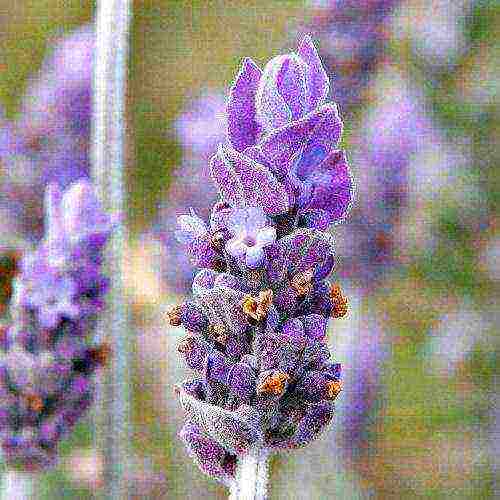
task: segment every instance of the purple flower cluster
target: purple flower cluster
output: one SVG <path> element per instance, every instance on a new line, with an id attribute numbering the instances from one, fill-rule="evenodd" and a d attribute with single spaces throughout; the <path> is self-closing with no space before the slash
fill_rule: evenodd
<path id="1" fill-rule="evenodd" d="M 71 429 L 92 403 L 94 388 L 93 375 L 97 368 L 105 363 L 109 353 L 108 345 L 92 345 L 90 335 L 98 314 L 103 309 L 103 297 L 109 284 L 101 269 L 103 249 L 114 223 L 102 210 L 90 184 L 86 181 L 78 181 L 63 192 L 53 184 L 47 188 L 45 204 L 46 226 L 45 237 L 36 249 L 22 258 L 19 274 L 14 281 L 14 294 L 10 309 L 11 323 L 0 330 L 0 438 L 4 459 L 8 466 L 31 471 L 45 469 L 56 461 L 58 443 Z"/>
<path id="2" fill-rule="evenodd" d="M 343 275 L 349 275 L 359 280 L 365 289 L 373 286 L 384 272 L 397 261 L 399 251 L 395 237 L 400 219 L 409 202 L 411 165 L 418 153 L 423 151 L 436 141 L 436 131 L 420 97 L 406 81 L 400 79 L 387 67 L 384 72 L 390 76 L 391 85 L 383 85 L 384 97 L 371 106 L 357 134 L 353 138 L 353 142 L 358 143 L 359 155 L 357 162 L 360 174 L 360 202 L 354 211 L 343 241 L 346 256 L 342 270 Z M 427 182 L 425 168 L 419 165 L 414 175 L 423 185 Z"/>
<path id="3" fill-rule="evenodd" d="M 401 0 L 311 0 L 310 5 L 313 15 L 313 19 L 307 29 L 313 32 L 321 41 L 320 47 L 322 56 L 329 73 L 336 76 L 336 83 L 333 92 L 333 96 L 343 109 L 348 109 L 359 104 L 363 97 L 363 91 L 376 67 L 383 57 L 388 38 L 387 33 L 387 21 L 394 9 Z"/>
<path id="4" fill-rule="evenodd" d="M 292 449 L 304 446 L 316 438 L 332 419 L 335 399 L 341 389 L 341 366 L 332 361 L 325 341 L 329 317 L 343 317 L 347 311 L 347 302 L 338 285 L 329 285 L 325 280 L 335 266 L 332 237 L 325 231 L 333 224 L 343 219 L 352 202 L 353 184 L 345 154 L 337 149 L 343 127 L 335 104 L 326 101 L 329 81 L 311 39 L 305 36 L 296 52 L 274 58 L 261 70 L 249 59 L 245 60 L 231 90 L 227 106 L 228 140 L 210 160 L 211 173 L 220 195 L 207 223 L 193 212 L 179 218 L 177 236 L 196 267 L 200 268 L 192 283 L 192 298 L 168 311 L 170 324 L 184 327 L 188 334 L 178 347 L 188 366 L 200 375 L 177 388 L 187 420 L 180 434 L 189 452 L 202 471 L 228 484 L 232 483 L 238 459 L 257 446 L 272 450 Z"/>
<path id="5" fill-rule="evenodd" d="M 27 92 L 22 101 L 21 112 L 16 120 L 8 121 L 0 115 L 0 164 L 2 171 L 0 186 L 3 195 L 0 205 L 17 223 L 19 232 L 40 236 L 43 216 L 41 193 L 46 185 L 53 182 L 64 188 L 82 177 L 88 177 L 92 78 L 92 62 L 95 40 L 95 35 L 92 26 L 85 26 L 62 39 L 55 45 L 51 54 L 44 62 L 39 75 L 29 83 Z"/>

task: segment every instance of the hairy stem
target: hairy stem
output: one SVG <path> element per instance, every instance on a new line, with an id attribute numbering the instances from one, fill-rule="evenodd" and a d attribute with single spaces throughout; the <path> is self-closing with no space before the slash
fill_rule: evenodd
<path id="1" fill-rule="evenodd" d="M 268 466 L 269 452 L 260 447 L 256 447 L 250 451 L 247 455 L 238 458 L 238 464 L 235 482 L 231 488 L 230 500 L 265 500 L 267 497 Z"/>
<path id="2" fill-rule="evenodd" d="M 1 498 L 5 500 L 9 499 L 24 500 L 36 500 L 35 492 L 34 477 L 32 474 L 19 472 L 9 471 L 4 474 L 2 478 L 1 493 Z"/>
<path id="3" fill-rule="evenodd" d="M 94 63 L 94 82 L 92 156 L 93 174 L 97 190 L 104 204 L 112 213 L 124 216 L 126 212 L 124 197 L 124 164 L 125 120 L 124 116 L 128 50 L 128 36 L 131 13 L 131 0 L 99 0 L 96 23 L 96 48 Z M 126 229 L 121 223 L 111 238 L 108 265 L 111 282 L 107 311 L 96 334 L 100 341 L 105 336 L 110 343 L 113 355 L 107 377 L 103 385 L 96 421 L 96 435 L 97 445 L 104 455 L 104 497 L 112 499 L 127 498 L 126 470 L 129 454 L 129 418 L 130 406 L 129 400 L 130 342 L 128 312 L 125 301 L 122 271 L 123 253 L 126 240 Z"/>

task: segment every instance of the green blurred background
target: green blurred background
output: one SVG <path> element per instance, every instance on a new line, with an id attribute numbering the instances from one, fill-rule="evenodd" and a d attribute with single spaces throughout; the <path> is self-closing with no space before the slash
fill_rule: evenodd
<path id="1" fill-rule="evenodd" d="M 484 164 L 470 165 L 471 176 L 482 189 L 480 202 L 465 203 L 455 192 L 461 185 L 448 186 L 451 195 L 429 201 L 425 207 L 425 229 L 437 238 L 437 244 L 426 246 L 416 237 L 405 265 L 389 275 L 370 297 L 370 303 L 387 324 L 389 354 L 381 374 L 382 383 L 370 420 L 370 450 L 356 464 L 343 467 L 321 442 L 306 451 L 275 459 L 272 464 L 272 498 L 494 498 L 494 443 L 500 439 L 494 430 L 499 374 L 498 305 L 500 252 L 498 142 L 498 71 L 500 8 L 497 2 L 475 2 L 474 13 L 466 27 L 471 49 L 462 55 L 453 71 L 428 78 L 425 65 L 410 48 L 413 34 L 425 20 L 411 18 L 411 6 L 422 6 L 415 0 L 405 4 L 396 13 L 390 45 L 391 58 L 422 84 L 446 135 L 465 134 L 472 139 L 473 158 L 484 158 Z M 134 1 L 128 98 L 130 159 L 127 172 L 129 192 L 129 219 L 132 237 L 127 264 L 135 328 L 133 407 L 134 482 L 147 484 L 135 498 L 179 498 L 204 496 L 226 498 L 225 490 L 201 475 L 186 457 L 181 443 L 176 438 L 182 419 L 170 387 L 186 373 L 169 349 L 173 347 L 176 333 L 170 337 L 160 316 L 166 305 L 176 299 L 165 295 L 153 266 L 155 251 L 134 241 L 154 218 L 159 201 L 164 201 L 173 168 L 180 163 L 181 151 L 171 126 L 189 98 L 205 88 L 225 89 L 232 80 L 243 57 L 248 55 L 261 64 L 290 46 L 291 31 L 308 17 L 304 4 L 298 1 L 163 1 Z M 0 1 L 0 101 L 14 118 L 29 75 L 35 74 L 54 38 L 92 20 L 93 2 L 40 0 Z M 93 451 L 92 426 L 87 422 L 80 425 L 72 438 L 64 444 L 61 466 L 39 479 L 40 499 L 99 498 L 99 458 Z M 464 346 L 452 371 L 432 369 L 439 360 L 439 348 L 458 352 L 457 343 Z M 466 222 L 480 210 L 487 210 L 488 224 L 479 235 Z M 455 319 L 453 336 L 428 336 L 442 326 L 445 315 Z M 486 83 L 495 89 L 486 110 L 476 90 Z M 476 314 L 465 318 L 454 313 L 471 303 Z M 346 136 L 350 136 L 353 123 L 346 122 Z M 429 17 L 433 15 L 432 2 L 426 2 Z"/>

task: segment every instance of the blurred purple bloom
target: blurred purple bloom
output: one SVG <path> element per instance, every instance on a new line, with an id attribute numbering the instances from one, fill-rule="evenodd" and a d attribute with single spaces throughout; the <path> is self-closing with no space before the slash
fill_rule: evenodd
<path id="1" fill-rule="evenodd" d="M 311 33 L 320 40 L 320 54 L 324 61 L 328 74 L 335 75 L 335 82 L 332 89 L 333 99 L 341 104 L 342 109 L 349 109 L 359 104 L 363 98 L 364 90 L 378 64 L 384 57 L 387 44 L 387 26 L 390 16 L 401 0 L 334 0 L 316 1 L 310 0 L 309 6 L 313 15 L 313 20 L 304 30 Z"/>
<path id="2" fill-rule="evenodd" d="M 386 68 L 385 72 L 391 79 L 391 87 L 383 86 L 384 96 L 371 107 L 360 129 L 353 139 L 359 146 L 359 155 L 356 159 L 360 174 L 360 204 L 351 215 L 351 222 L 344 237 L 346 260 L 343 271 L 362 280 L 363 287 L 376 282 L 372 279 L 381 276 L 387 268 L 395 262 L 397 251 L 395 237 L 399 219 L 408 203 L 410 171 L 411 165 L 417 154 L 425 150 L 437 140 L 436 130 L 427 114 L 421 98 L 410 85 Z M 425 171 L 423 165 L 417 165 L 417 178 L 425 182 Z"/>
<path id="3" fill-rule="evenodd" d="M 56 183 L 64 189 L 76 180 L 88 176 L 91 104 L 92 62 L 95 35 L 92 27 L 88 25 L 60 39 L 54 46 L 52 52 L 45 60 L 39 73 L 29 84 L 27 92 L 23 99 L 19 117 L 14 121 L 7 121 L 0 118 L 0 163 L 3 169 L 0 188 L 5 195 L 0 204 L 10 216 L 20 222 L 18 226 L 24 237 L 39 237 L 41 230 L 42 201 L 40 194 L 48 183 Z"/>
<path id="4" fill-rule="evenodd" d="M 175 128 L 179 142 L 185 152 L 201 158 L 207 159 L 222 140 L 226 133 L 226 126 L 225 109 L 226 103 L 224 97 L 220 94 L 206 90 L 198 98 L 191 100 L 175 123 Z"/>
<path id="5" fill-rule="evenodd" d="M 48 186 L 45 199 L 46 234 L 36 249 L 24 256 L 19 274 L 15 280 L 15 292 L 10 306 L 12 320 L 0 353 L 0 391 L 2 395 L 0 407 L 1 444 L 6 465 L 30 471 L 43 470 L 55 463 L 59 440 L 66 435 L 92 404 L 94 389 L 93 375 L 96 369 L 104 364 L 108 355 L 107 345 L 91 345 L 92 326 L 103 307 L 103 296 L 107 289 L 107 280 L 102 274 L 101 264 L 103 247 L 110 235 L 114 222 L 102 210 L 90 184 L 83 180 L 73 184 L 63 192 L 55 185 Z"/>
<path id="6" fill-rule="evenodd" d="M 22 105 L 22 114 L 19 122 L 22 128 L 26 128 L 31 137 L 38 137 L 62 134 L 64 136 L 74 134 L 88 138 L 90 131 L 91 107 L 92 63 L 95 44 L 95 34 L 93 26 L 87 24 L 57 41 L 48 57 L 44 61 L 40 74 L 31 83 Z"/>

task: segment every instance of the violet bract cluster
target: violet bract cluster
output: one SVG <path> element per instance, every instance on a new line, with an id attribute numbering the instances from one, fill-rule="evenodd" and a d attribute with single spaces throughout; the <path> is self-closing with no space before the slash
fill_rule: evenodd
<path id="1" fill-rule="evenodd" d="M 71 185 L 64 193 L 53 184 L 47 188 L 45 204 L 46 227 L 44 239 L 34 251 L 25 255 L 21 262 L 19 275 L 15 278 L 13 299 L 10 308 L 10 323 L 1 327 L 0 372 L 0 438 L 4 461 L 8 467 L 15 467 L 30 471 L 45 469 L 56 461 L 58 442 L 66 436 L 92 403 L 94 391 L 94 371 L 106 362 L 109 352 L 107 345 L 92 344 L 92 331 L 98 315 L 103 309 L 103 298 L 109 284 L 102 270 L 103 249 L 114 223 L 102 210 L 90 184 L 86 181 L 80 181 Z"/>
<path id="2" fill-rule="evenodd" d="M 341 366 L 332 360 L 325 341 L 329 318 L 346 315 L 347 302 L 338 285 L 330 285 L 326 280 L 335 264 L 332 236 L 326 231 L 345 217 L 352 201 L 353 183 L 344 151 L 337 149 L 343 127 L 336 105 L 327 101 L 329 80 L 310 37 L 305 37 L 295 53 L 275 57 L 262 70 L 250 59 L 245 59 L 231 90 L 227 105 L 228 137 L 210 161 L 211 174 L 220 196 L 207 222 L 193 212 L 179 217 L 177 235 L 198 271 L 193 281 L 191 299 L 169 310 L 169 324 L 184 327 L 188 334 L 178 347 L 188 366 L 199 374 L 176 388 L 187 420 L 180 434 L 189 452 L 202 471 L 229 485 L 233 482 L 238 459 L 255 447 L 272 451 L 292 449 L 307 445 L 325 429 L 333 417 L 335 400 L 341 389 Z"/>

